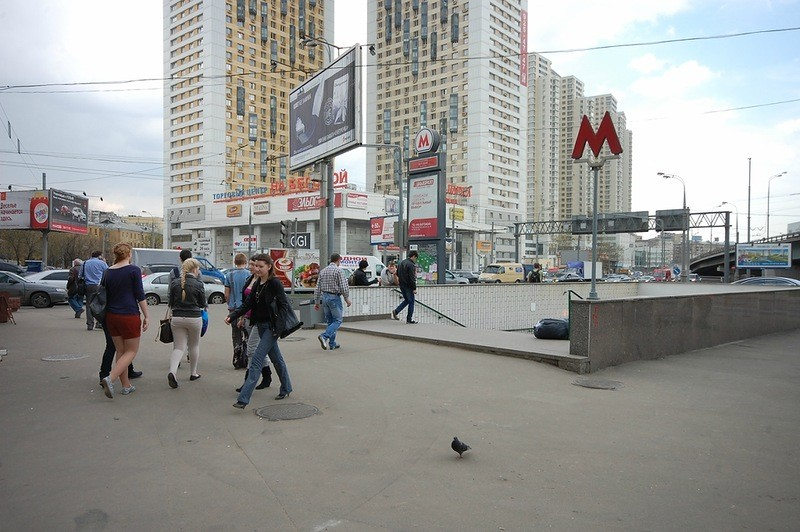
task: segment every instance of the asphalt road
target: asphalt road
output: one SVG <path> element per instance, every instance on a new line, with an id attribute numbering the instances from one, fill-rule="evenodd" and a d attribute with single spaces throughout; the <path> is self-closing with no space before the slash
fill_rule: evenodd
<path id="1" fill-rule="evenodd" d="M 0 365 L 0 530 L 331 530 L 354 531 L 419 530 L 796 530 L 800 521 L 800 412 L 799 331 L 757 338 L 660 360 L 634 363 L 583 376 L 531 361 L 351 332 L 340 333 L 341 350 L 321 351 L 315 331 L 304 329 L 281 343 L 295 389 L 289 400 L 274 401 L 277 386 L 254 393 L 250 408 L 242 412 L 231 407 L 244 372 L 232 369 L 229 333 L 222 322 L 224 306 L 215 305 L 209 334 L 202 341 L 201 379 L 190 383 L 185 363 L 178 374 L 179 389 L 167 386 L 169 347 L 154 341 L 155 330 L 146 331 L 135 367 L 144 371 L 134 394 L 105 398 L 96 378 L 104 336 L 73 317 L 68 307 L 20 310 L 16 325 L 0 324 L 0 349 L 8 350 Z M 277 406 L 318 409 L 318 413 L 298 420 L 269 421 L 253 414 L 255 408 Z M 449 448 L 454 435 L 473 447 L 461 458 Z M 575 379 L 616 386 L 615 391 L 574 386 Z M 164 313 L 164 305 L 152 309 L 154 321 Z M 55 354 L 70 360 L 44 361 Z M 413 326 L 396 325 L 413 336 Z"/>

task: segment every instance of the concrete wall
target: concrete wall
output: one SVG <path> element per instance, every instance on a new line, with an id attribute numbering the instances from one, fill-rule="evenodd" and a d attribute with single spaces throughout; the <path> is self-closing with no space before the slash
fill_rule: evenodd
<path id="1" fill-rule="evenodd" d="M 727 286 L 725 291 L 712 290 L 689 294 L 586 301 L 572 301 L 570 351 L 572 355 L 588 356 L 590 360 L 589 371 L 596 371 L 602 368 L 636 360 L 654 359 L 722 344 L 751 337 L 800 328 L 800 289 L 767 288 L 751 289 Z M 648 287 L 647 292 L 659 291 L 658 287 Z"/>

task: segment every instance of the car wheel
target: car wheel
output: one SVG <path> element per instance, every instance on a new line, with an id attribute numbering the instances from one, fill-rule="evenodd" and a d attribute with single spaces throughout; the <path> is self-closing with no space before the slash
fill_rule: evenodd
<path id="1" fill-rule="evenodd" d="M 500 284 L 501 282 L 499 279 L 495 281 L 496 284 Z"/>
<path id="2" fill-rule="evenodd" d="M 159 304 L 160 303 L 160 299 L 158 295 L 157 294 L 149 293 L 150 294 L 146 294 L 146 299 L 148 306 L 155 306 Z"/>
<path id="3" fill-rule="evenodd" d="M 33 307 L 38 308 L 46 308 L 52 306 L 50 297 L 47 293 L 43 292 L 36 292 L 31 295 L 30 299 L 30 303 Z"/>
<path id="4" fill-rule="evenodd" d="M 518 279 L 517 279 L 513 282 L 518 283 L 522 282 Z"/>
<path id="5" fill-rule="evenodd" d="M 224 294 L 218 292 L 214 292 L 209 298 L 209 303 L 212 304 L 221 304 L 225 302 L 225 299 Z"/>

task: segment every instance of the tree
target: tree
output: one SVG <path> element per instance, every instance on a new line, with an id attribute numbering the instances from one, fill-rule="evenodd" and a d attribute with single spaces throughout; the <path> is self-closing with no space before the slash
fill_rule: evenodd
<path id="1" fill-rule="evenodd" d="M 24 264 L 26 260 L 41 259 L 42 232 L 35 230 L 9 229 L 0 231 L 0 256 L 4 256 L 15 260 L 17 264 Z"/>

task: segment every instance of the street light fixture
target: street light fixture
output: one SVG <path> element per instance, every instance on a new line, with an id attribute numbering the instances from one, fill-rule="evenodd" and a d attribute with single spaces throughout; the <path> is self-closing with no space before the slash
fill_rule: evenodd
<path id="1" fill-rule="evenodd" d="M 780 173 L 772 176 L 768 179 L 767 214 L 766 233 L 767 240 L 770 236 L 770 188 L 772 180 L 779 177 L 784 175 L 788 172 L 786 171 Z"/>
<path id="2" fill-rule="evenodd" d="M 155 227 L 155 217 L 153 214 L 146 210 L 142 210 L 141 212 L 150 216 L 151 220 L 151 222 L 150 226 L 151 232 L 150 247 L 153 248 L 155 247 L 154 229 Z"/>
<path id="3" fill-rule="evenodd" d="M 689 282 L 689 260 L 688 256 L 689 252 L 688 240 L 689 218 L 689 214 L 686 203 L 686 186 L 684 180 L 679 175 L 669 174 L 662 172 L 658 172 L 658 175 L 666 179 L 675 179 L 681 182 L 683 186 L 683 205 L 684 217 L 683 240 L 683 261 L 682 272 L 684 276 L 683 281 L 685 282 Z"/>
<path id="4" fill-rule="evenodd" d="M 736 239 L 735 243 L 738 244 L 739 242 L 739 232 L 738 219 L 739 217 L 738 210 L 737 206 L 729 202 L 725 201 L 724 201 L 719 205 L 718 204 L 717 208 L 725 206 L 725 205 L 729 205 L 734 208 L 736 216 L 735 230 L 736 234 Z"/>

